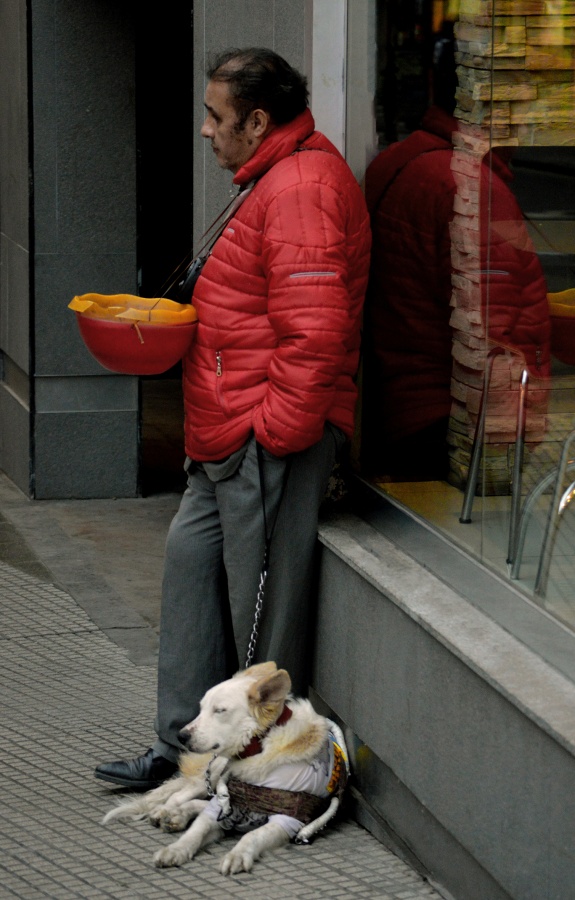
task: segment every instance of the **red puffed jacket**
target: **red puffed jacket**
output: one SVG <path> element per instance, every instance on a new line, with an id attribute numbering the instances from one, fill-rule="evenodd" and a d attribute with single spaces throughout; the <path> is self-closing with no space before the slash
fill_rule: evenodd
<path id="1" fill-rule="evenodd" d="M 291 122 L 274 128 L 234 178 L 234 184 L 245 185 L 255 180 L 255 186 L 223 229 L 195 287 L 193 301 L 198 313 L 197 337 L 184 360 L 185 443 L 188 456 L 198 461 L 219 461 L 240 448 L 253 432 L 265 449 L 278 456 L 304 450 L 320 439 L 327 420 L 351 435 L 357 391 L 354 381 L 359 357 L 361 312 L 368 278 L 370 241 L 369 218 L 361 189 L 339 151 L 317 130 L 308 109 Z"/>
<path id="2" fill-rule="evenodd" d="M 450 225 L 453 218 L 456 185 L 451 165 L 453 150 L 452 135 L 459 123 L 439 107 L 431 107 L 425 115 L 421 129 L 386 149 L 371 163 L 366 175 L 366 198 L 372 221 L 374 243 L 371 274 L 365 314 L 366 350 L 364 416 L 371 443 L 402 439 L 448 416 L 451 406 L 452 339 L 450 323 L 453 264 Z M 513 175 L 504 161 L 495 154 L 482 166 L 480 188 L 481 215 L 480 219 L 483 316 L 490 340 L 522 352 L 533 377 L 550 376 L 550 322 L 544 275 L 526 230 L 521 210 L 508 185 Z"/>

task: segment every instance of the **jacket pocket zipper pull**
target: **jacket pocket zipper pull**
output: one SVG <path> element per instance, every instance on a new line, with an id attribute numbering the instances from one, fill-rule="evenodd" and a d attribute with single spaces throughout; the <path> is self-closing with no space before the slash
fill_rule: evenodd
<path id="1" fill-rule="evenodd" d="M 220 352 L 216 352 L 216 362 L 217 366 L 216 371 L 216 375 L 217 377 L 221 377 L 222 373 L 222 361 Z"/>

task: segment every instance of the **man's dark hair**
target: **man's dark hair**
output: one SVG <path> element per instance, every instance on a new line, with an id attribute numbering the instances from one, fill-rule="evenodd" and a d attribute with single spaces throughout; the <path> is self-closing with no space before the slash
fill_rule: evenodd
<path id="1" fill-rule="evenodd" d="M 432 77 L 433 103 L 452 115 L 456 105 L 456 93 L 458 82 L 456 71 L 454 27 L 453 22 L 444 22 L 442 32 L 434 47 Z"/>
<path id="2" fill-rule="evenodd" d="M 219 54 L 211 60 L 206 74 L 209 80 L 228 83 L 231 101 L 238 115 L 237 129 L 242 129 L 250 113 L 255 109 L 262 109 L 269 114 L 273 123 L 279 125 L 289 122 L 306 109 L 308 102 L 307 79 L 294 69 L 280 56 L 271 50 L 263 48 L 248 48 L 244 49 L 229 49 Z"/>

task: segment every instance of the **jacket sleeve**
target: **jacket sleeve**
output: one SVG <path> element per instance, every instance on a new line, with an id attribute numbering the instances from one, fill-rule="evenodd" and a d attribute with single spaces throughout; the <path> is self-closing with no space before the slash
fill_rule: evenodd
<path id="1" fill-rule="evenodd" d="M 521 210 L 507 184 L 495 176 L 491 186 L 489 216 L 485 196 L 482 205 L 482 288 L 484 316 L 488 324 L 488 335 L 491 340 L 517 351 L 523 355 L 532 375 L 542 377 L 549 376 L 550 358 L 550 336 L 551 332 L 546 283 L 542 268 L 528 233 Z M 483 194 L 488 190 L 485 179 L 482 184 Z"/>
<path id="2" fill-rule="evenodd" d="M 315 181 L 292 185 L 279 192 L 270 203 L 266 212 L 262 256 L 268 291 L 268 316 L 278 342 L 268 369 L 268 388 L 262 404 L 254 410 L 253 425 L 256 437 L 265 448 L 279 456 L 305 449 L 320 439 L 328 413 L 333 402 L 337 380 L 349 368 L 349 353 L 355 334 L 359 334 L 360 303 L 353 303 L 349 288 L 353 254 L 349 253 L 348 231 L 349 203 L 329 185 Z"/>

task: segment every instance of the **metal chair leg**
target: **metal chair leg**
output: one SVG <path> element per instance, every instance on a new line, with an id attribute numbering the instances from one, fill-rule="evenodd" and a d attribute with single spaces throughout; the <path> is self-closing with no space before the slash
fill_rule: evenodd
<path id="1" fill-rule="evenodd" d="M 561 513 L 561 504 L 564 493 L 563 484 L 568 464 L 569 452 L 572 444 L 575 439 L 575 429 L 566 438 L 563 447 L 557 472 L 552 502 L 549 510 L 534 589 L 534 593 L 540 597 L 545 597 L 546 593 L 553 546 Z"/>
<path id="2" fill-rule="evenodd" d="M 459 520 L 461 524 L 468 524 L 472 521 L 471 514 L 477 483 L 483 447 L 483 435 L 485 423 L 487 406 L 487 398 L 490 384 L 494 358 L 499 355 L 504 354 L 505 350 L 501 347 L 495 347 L 487 353 L 484 375 L 484 385 L 481 399 L 480 408 L 475 430 L 470 463 L 461 514 Z"/>
<path id="3" fill-rule="evenodd" d="M 565 490 L 560 502 L 558 512 L 561 516 L 565 511 L 570 503 L 575 499 L 575 481 Z"/>
<path id="4" fill-rule="evenodd" d="M 511 579 L 515 580 L 519 578 L 525 540 L 530 517 L 534 506 L 536 502 L 549 486 L 554 483 L 559 469 L 556 467 L 551 470 L 536 484 L 528 495 L 523 506 L 519 521 L 517 544 L 510 574 Z M 569 459 L 567 465 L 567 471 L 575 471 L 575 459 Z"/>
<path id="5" fill-rule="evenodd" d="M 512 479 L 512 494 L 507 563 L 512 564 L 516 553 L 517 529 L 520 513 L 523 465 L 526 427 L 526 409 L 529 378 L 529 371 L 525 368 L 522 373 L 518 409 L 514 463 Z"/>

